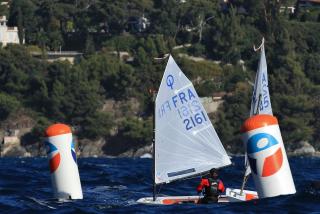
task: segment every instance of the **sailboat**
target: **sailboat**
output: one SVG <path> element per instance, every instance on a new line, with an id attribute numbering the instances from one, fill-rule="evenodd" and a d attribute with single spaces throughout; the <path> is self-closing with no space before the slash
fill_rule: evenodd
<path id="1" fill-rule="evenodd" d="M 263 37 L 261 46 L 255 51 L 261 50 L 260 60 L 255 82 L 251 105 L 250 116 L 244 123 L 241 129 L 242 135 L 242 140 L 245 142 L 246 152 L 245 158 L 246 162 L 246 168 L 240 195 L 247 179 L 250 174 L 252 175 L 259 198 L 265 198 L 283 195 L 294 194 L 296 191 L 290 168 L 280 130 L 277 118 L 273 116 L 268 85 L 267 65 L 266 62 L 264 46 L 264 39 Z"/>
<path id="2" fill-rule="evenodd" d="M 273 115 L 270 97 L 268 83 L 267 63 L 266 62 L 264 43 L 266 41 L 262 37 L 262 44 L 257 48 L 254 47 L 255 52 L 260 50 L 260 58 L 258 68 L 256 73 L 254 85 L 254 89 L 252 94 L 250 111 L 249 115 L 250 117 L 256 115 L 260 114 L 264 114 Z M 248 160 L 246 152 L 245 153 L 245 171 L 241 189 L 226 189 L 226 194 L 232 197 L 238 198 L 242 197 L 245 184 L 251 173 L 251 169 Z M 245 150 L 246 151 L 246 147 Z"/>
<path id="3" fill-rule="evenodd" d="M 254 88 L 251 101 L 250 116 L 250 117 L 254 115 L 263 114 L 273 115 L 269 91 L 268 82 L 267 64 L 266 61 L 264 43 L 265 42 L 264 38 L 262 38 L 262 42 L 260 46 L 257 48 L 254 47 L 255 52 L 256 51 L 260 50 L 260 58 L 258 67 L 255 79 Z M 247 159 L 247 155 L 245 155 L 245 168 L 246 166 L 245 172 L 245 176 L 249 176 L 251 172 L 250 166 Z"/>
<path id="4" fill-rule="evenodd" d="M 262 42 L 260 46 L 257 48 L 254 47 L 255 52 L 256 51 L 260 50 L 260 58 L 258 67 L 255 79 L 254 88 L 251 101 L 250 116 L 250 117 L 254 115 L 263 114 L 273 115 L 271 101 L 269 92 L 268 81 L 267 65 L 266 61 L 264 43 L 265 42 L 264 38 L 262 38 Z M 245 154 L 245 175 L 243 186 L 245 185 L 245 182 L 251 173 L 251 169 L 247 158 L 247 154 Z"/>
<path id="5" fill-rule="evenodd" d="M 230 165 L 231 161 L 224 148 L 199 98 L 191 81 L 183 73 L 174 60 L 170 55 L 157 95 L 155 102 L 155 124 L 154 161 L 154 193 L 152 197 L 141 198 L 136 202 L 146 204 L 163 204 L 165 205 L 183 203 L 197 203 L 200 198 L 199 196 L 171 196 L 157 197 L 156 192 L 156 186 L 159 185 L 181 180 L 207 173 L 212 168 L 221 168 Z M 219 202 L 229 202 L 227 195 L 219 198 Z"/>

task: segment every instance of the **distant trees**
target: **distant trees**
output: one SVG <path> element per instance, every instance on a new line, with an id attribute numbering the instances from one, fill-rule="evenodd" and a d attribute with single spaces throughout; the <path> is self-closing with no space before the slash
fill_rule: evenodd
<path id="1" fill-rule="evenodd" d="M 147 143 L 148 144 L 152 143 L 152 121 L 150 120 L 139 120 L 138 118 L 130 117 L 122 123 L 119 130 L 119 135 L 125 139 L 127 139 L 127 142 L 131 144 L 130 146 L 142 146 Z"/>
<path id="2" fill-rule="evenodd" d="M 15 111 L 21 107 L 21 103 L 14 97 L 6 94 L 4 93 L 0 93 L 0 120 L 5 120 L 11 113 L 15 113 Z"/>
<path id="3" fill-rule="evenodd" d="M 58 121 L 65 122 L 76 127 L 80 137 L 98 138 L 107 136 L 111 128 L 119 127 L 117 135 L 130 139 L 138 144 L 150 142 L 150 117 L 153 111 L 149 91 L 158 89 L 167 60 L 156 60 L 169 53 L 173 54 L 181 68 L 194 83 L 200 96 L 211 96 L 216 92 L 229 92 L 215 118 L 216 126 L 223 142 L 228 144 L 234 152 L 240 148 L 239 139 L 241 123 L 248 117 L 252 88 L 248 82 L 253 82 L 258 62 L 259 54 L 253 51 L 252 46 L 259 43 L 265 36 L 271 100 L 275 115 L 279 118 L 284 139 L 289 143 L 307 139 L 315 145 L 319 144 L 319 102 L 320 36 L 320 24 L 315 17 L 320 15 L 319 10 L 313 9 L 311 15 L 304 11 L 300 11 L 295 15 L 289 16 L 280 12 L 280 7 L 288 1 L 257 1 L 253 0 L 224 2 L 204 0 L 179 1 L 173 0 L 114 1 L 60 0 L 15 0 L 10 3 L 9 11 L 1 6 L 0 11 L 9 16 L 9 25 L 19 26 L 20 38 L 24 38 L 29 48 L 11 45 L 0 49 L 0 121 L 4 120 L 19 108 L 26 108 L 31 110 L 38 124 L 32 132 L 35 137 L 47 123 Z M 49 63 L 33 58 L 28 51 L 35 47 L 39 50 L 77 50 L 83 52 L 85 56 L 73 65 L 66 62 Z M 101 111 L 105 99 L 124 101 L 134 97 L 141 104 L 139 112 L 115 122 L 109 114 Z M 188 59 L 178 57 L 179 52 L 216 61 L 195 62 Z M 140 31 L 130 28 L 133 24 L 138 26 L 141 17 L 147 18 L 150 24 Z M 174 46 L 189 43 L 192 47 L 176 49 Z"/>

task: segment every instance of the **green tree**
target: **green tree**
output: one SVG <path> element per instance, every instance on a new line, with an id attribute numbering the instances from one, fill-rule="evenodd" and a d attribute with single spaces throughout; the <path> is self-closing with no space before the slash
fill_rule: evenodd
<path id="1" fill-rule="evenodd" d="M 20 42 L 21 44 L 24 38 L 27 43 L 32 42 L 36 42 L 36 34 L 38 30 L 37 27 L 39 19 L 35 16 L 35 11 L 36 13 L 37 8 L 36 4 L 31 0 L 15 0 L 17 1 L 12 1 L 10 5 L 9 25 L 16 26 L 18 27 L 19 37 Z"/>
<path id="2" fill-rule="evenodd" d="M 165 37 L 175 37 L 176 34 L 178 30 L 178 18 L 177 16 L 178 12 L 179 4 L 177 1 L 173 0 L 162 0 L 160 1 L 155 1 L 154 4 L 154 9 L 152 13 L 153 14 L 150 14 L 151 18 L 151 22 L 150 29 L 151 32 L 157 34 L 164 34 Z M 166 29 L 165 31 L 163 30 Z"/>
<path id="3" fill-rule="evenodd" d="M 119 130 L 119 134 L 127 139 L 127 142 L 130 142 L 131 146 L 135 147 L 151 143 L 152 141 L 152 124 L 151 120 L 143 120 L 139 118 L 131 117 L 122 122 L 121 128 Z"/>
<path id="4" fill-rule="evenodd" d="M 242 46 L 242 41 L 244 34 L 243 30 L 241 27 L 240 18 L 237 14 L 235 8 L 231 7 L 226 14 L 221 14 L 213 19 L 215 25 L 210 28 L 210 32 L 205 36 L 204 41 L 206 45 L 207 50 L 213 58 L 218 60 L 222 59 L 224 62 L 236 64 L 241 58 Z"/>
<path id="5" fill-rule="evenodd" d="M 99 137 L 105 137 L 109 136 L 113 123 L 113 121 L 111 117 L 108 113 L 102 112 L 96 112 L 91 115 L 87 117 L 86 118 L 83 123 L 81 131 L 78 133 L 80 137 L 92 139 L 96 139 Z"/>
<path id="6" fill-rule="evenodd" d="M 85 54 L 90 55 L 94 53 L 95 53 L 95 44 L 91 35 L 88 34 L 87 37 L 85 47 L 85 51 L 84 49 Z"/>
<path id="7" fill-rule="evenodd" d="M 14 97 L 4 93 L 0 93 L 0 120 L 5 120 L 10 114 L 14 112 L 21 107 L 21 103 Z"/>
<path id="8" fill-rule="evenodd" d="M 0 89 L 11 95 L 13 95 L 20 99 L 25 101 L 28 96 L 38 89 L 38 81 L 42 79 L 44 75 L 41 71 L 42 71 L 43 67 L 40 62 L 31 57 L 30 55 L 24 47 L 17 45 L 10 45 L 5 49 L 0 50 L 0 82 L 1 84 Z"/>
<path id="9" fill-rule="evenodd" d="M 304 68 L 306 75 L 310 80 L 311 81 L 318 85 L 320 84 L 320 78 L 319 74 L 320 68 L 320 55 L 313 53 L 315 54 L 306 55 L 307 58 L 305 63 Z"/>

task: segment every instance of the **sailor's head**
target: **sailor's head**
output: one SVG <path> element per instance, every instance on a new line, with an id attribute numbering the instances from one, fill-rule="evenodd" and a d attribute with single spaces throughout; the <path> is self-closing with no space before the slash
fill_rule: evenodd
<path id="1" fill-rule="evenodd" d="M 210 169 L 209 173 L 210 171 L 210 176 L 213 178 L 217 178 L 218 176 L 218 170 L 214 168 Z"/>

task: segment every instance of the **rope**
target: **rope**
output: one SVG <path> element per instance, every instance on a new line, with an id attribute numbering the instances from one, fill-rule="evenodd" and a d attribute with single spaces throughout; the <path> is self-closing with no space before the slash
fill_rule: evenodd
<path id="1" fill-rule="evenodd" d="M 162 187 L 164 185 L 159 185 L 159 189 L 158 190 L 157 195 L 159 195 Z"/>

